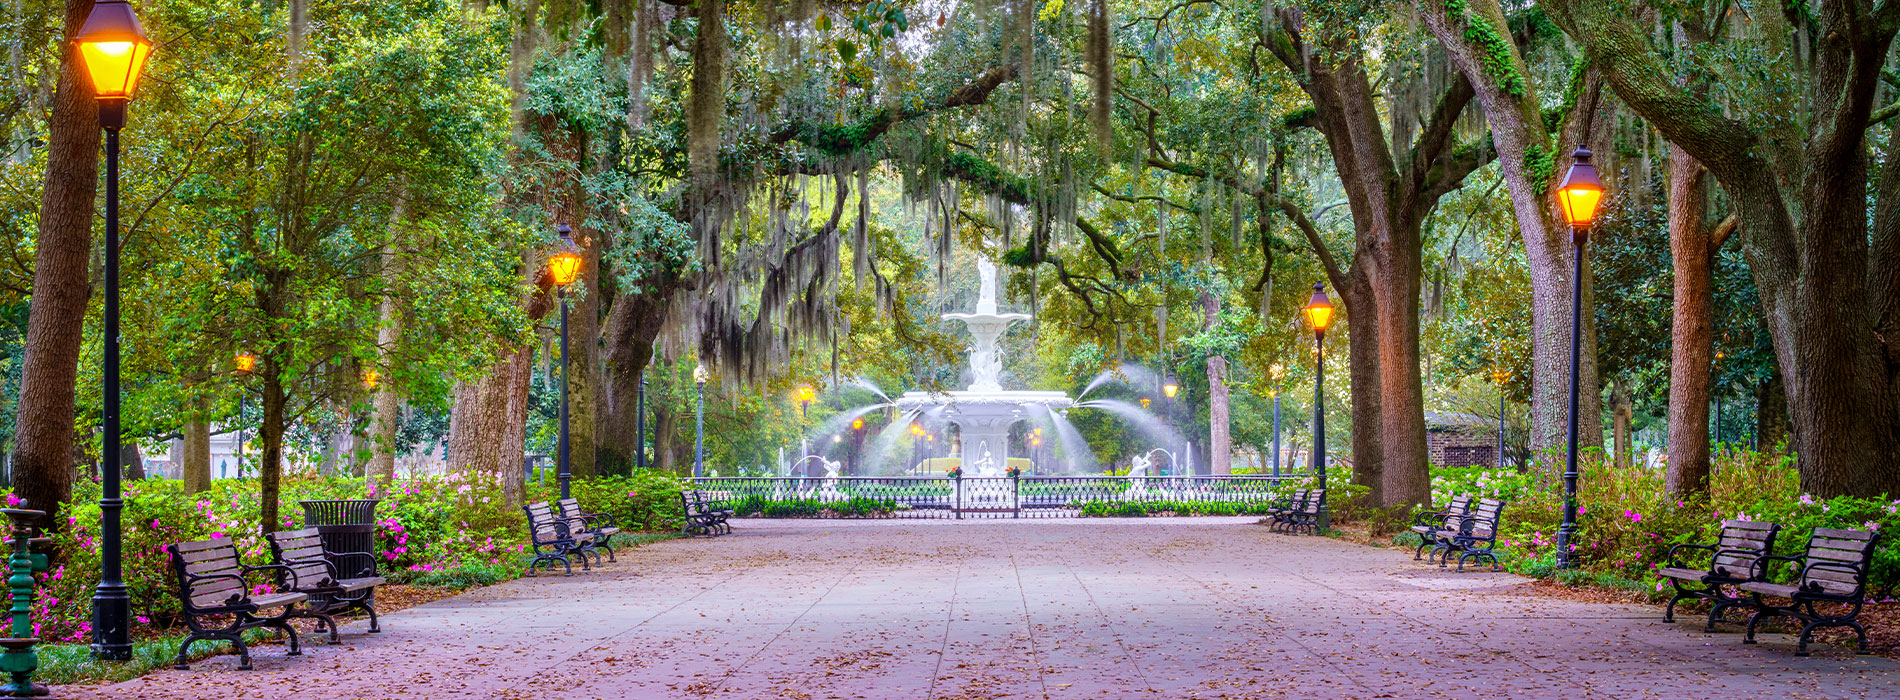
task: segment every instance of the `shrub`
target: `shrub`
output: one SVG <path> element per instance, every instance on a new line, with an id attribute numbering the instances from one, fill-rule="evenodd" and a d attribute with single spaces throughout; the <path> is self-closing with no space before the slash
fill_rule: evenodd
<path id="1" fill-rule="evenodd" d="M 382 572 L 396 582 L 462 587 L 489 584 L 519 575 L 526 537 L 524 515 L 502 497 L 499 476 L 483 473 L 459 472 L 397 481 L 377 488 L 358 477 L 292 477 L 283 481 L 280 528 L 296 528 L 302 522 L 301 500 L 378 498 L 376 535 Z M 205 493 L 185 494 L 180 481 L 153 479 L 127 482 L 125 489 L 123 568 L 137 627 L 170 627 L 179 611 L 166 544 L 221 538 L 230 538 L 246 563 L 263 563 L 271 555 L 260 532 L 258 486 L 254 480 L 219 480 Z M 97 541 L 100 486 L 84 479 L 76 484 L 66 526 L 54 540 L 64 559 L 39 576 L 41 591 L 33 612 L 36 636 L 51 642 L 82 642 L 91 636 L 90 597 L 98 582 L 100 555 Z M 680 526 L 679 479 L 664 474 L 644 473 L 631 476 L 577 478 L 570 484 L 584 511 L 613 513 L 623 531 L 651 530 L 676 531 Z M 554 497 L 558 486 L 529 487 L 528 499 Z M 269 588 L 261 575 L 252 583 Z"/>

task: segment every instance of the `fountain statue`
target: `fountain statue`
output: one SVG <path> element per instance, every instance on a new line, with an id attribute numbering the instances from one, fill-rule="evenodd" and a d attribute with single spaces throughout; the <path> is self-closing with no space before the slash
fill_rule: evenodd
<path id="1" fill-rule="evenodd" d="M 1066 408 L 1073 402 L 1064 392 L 1046 391 L 1004 390 L 1001 384 L 1003 363 L 997 346 L 1013 322 L 1030 320 L 1032 315 L 1017 313 L 999 313 L 997 301 L 997 267 L 991 260 L 978 258 L 979 298 L 973 313 L 948 313 L 943 318 L 963 322 L 971 334 L 970 357 L 971 383 L 967 390 L 934 395 L 926 392 L 907 392 L 895 402 L 899 408 L 912 413 L 942 405 L 944 419 L 958 425 L 961 443 L 960 453 L 967 459 L 977 455 L 982 457 L 968 465 L 971 476 L 998 476 L 1008 462 L 1010 426 L 1030 416 L 1031 409 L 1041 412 Z"/>

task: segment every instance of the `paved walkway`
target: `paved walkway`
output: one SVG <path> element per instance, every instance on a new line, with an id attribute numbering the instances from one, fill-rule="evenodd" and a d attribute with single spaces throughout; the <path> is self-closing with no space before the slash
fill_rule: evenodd
<path id="1" fill-rule="evenodd" d="M 1796 658 L 1788 636 L 1766 635 L 1761 646 L 1741 646 L 1738 633 L 1702 634 L 1696 626 L 1663 624 L 1659 608 L 1579 603 L 1521 594 L 1511 575 L 1442 573 L 1398 553 L 1316 538 L 1274 535 L 1240 517 L 1019 521 L 742 521 L 728 538 L 666 541 L 640 549 L 591 574 L 515 581 L 387 616 L 380 636 L 346 625 L 344 645 L 311 644 L 303 657 L 285 658 L 281 646 L 258 650 L 255 672 L 236 671 L 230 656 L 71 696 L 90 698 L 510 698 L 567 699 L 608 698 L 1568 698 L 1889 698 L 1900 696 L 1900 664 L 1820 646 L 1813 658 Z M 1423 662 L 1417 652 L 1440 645 L 1450 649 Z"/>

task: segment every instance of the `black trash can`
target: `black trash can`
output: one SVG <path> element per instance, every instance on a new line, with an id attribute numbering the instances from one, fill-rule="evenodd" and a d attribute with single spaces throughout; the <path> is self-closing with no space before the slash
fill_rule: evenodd
<path id="1" fill-rule="evenodd" d="M 379 556 L 375 539 L 375 509 L 379 499 L 350 499 L 346 500 L 309 500 L 300 502 L 305 510 L 305 527 L 317 527 L 325 549 L 333 553 L 367 552 L 371 555 L 371 576 L 374 572 L 374 563 Z M 361 568 L 361 558 L 356 558 L 351 564 Z M 355 577 L 356 572 L 344 571 L 345 577 Z M 346 562 L 334 561 L 341 571 Z"/>

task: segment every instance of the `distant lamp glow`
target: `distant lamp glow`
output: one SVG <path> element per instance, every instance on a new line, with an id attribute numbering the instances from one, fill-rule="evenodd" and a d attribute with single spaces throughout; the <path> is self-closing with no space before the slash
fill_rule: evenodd
<path id="1" fill-rule="evenodd" d="M 1305 319 L 1314 332 L 1323 333 L 1329 327 L 1334 315 L 1335 308 L 1326 293 L 1322 282 L 1316 282 L 1314 286 L 1314 292 L 1308 303 L 1302 310 Z"/>
<path id="2" fill-rule="evenodd" d="M 834 434 L 833 439 L 834 444 L 842 442 L 842 436 Z"/>
<path id="3" fill-rule="evenodd" d="M 364 370 L 363 377 L 363 384 L 368 389 L 374 390 L 377 386 L 379 382 L 379 373 L 373 369 Z"/>
<path id="4" fill-rule="evenodd" d="M 914 424 L 910 427 L 910 431 L 913 436 L 920 437 L 924 435 L 925 431 L 918 425 Z"/>
<path id="5" fill-rule="evenodd" d="M 802 404 L 808 404 L 814 402 L 816 398 L 816 393 L 814 388 L 809 385 L 800 385 L 795 389 L 794 398 Z"/>
<path id="6" fill-rule="evenodd" d="M 236 373 L 247 375 L 251 374 L 255 369 L 257 360 L 256 356 L 248 352 L 238 352 L 233 360 Z"/>
<path id="7" fill-rule="evenodd" d="M 1574 161 L 1558 186 L 1556 194 L 1561 211 L 1567 223 L 1574 228 L 1587 228 L 1593 224 L 1605 189 L 1594 166 L 1589 162 L 1593 153 L 1582 145 L 1573 154 Z"/>
<path id="8" fill-rule="evenodd" d="M 133 95 L 144 64 L 149 57 L 152 46 L 130 5 L 124 0 L 97 0 L 74 40 L 87 74 L 90 78 L 96 97 L 102 100 L 129 100 Z"/>
<path id="9" fill-rule="evenodd" d="M 1179 394 L 1180 387 L 1171 375 L 1166 380 L 1162 387 L 1163 394 L 1166 398 L 1173 399 Z"/>
<path id="10" fill-rule="evenodd" d="M 1151 399 L 1146 397 L 1140 398 L 1140 403 L 1143 409 L 1148 409 L 1151 403 Z"/>
<path id="11" fill-rule="evenodd" d="M 559 238 L 555 249 L 549 256 L 546 263 L 550 275 L 555 286 L 565 287 L 576 280 L 583 264 L 583 259 L 579 246 L 573 241 L 571 228 L 565 223 L 560 223 L 557 228 Z"/>
<path id="12" fill-rule="evenodd" d="M 1501 386 L 1510 378 L 1510 372 L 1501 368 L 1492 370 L 1491 376 L 1494 382 Z"/>
<path id="13" fill-rule="evenodd" d="M 855 431 L 861 431 L 864 427 L 864 420 L 861 418 L 857 418 L 852 421 L 852 429 Z"/>

